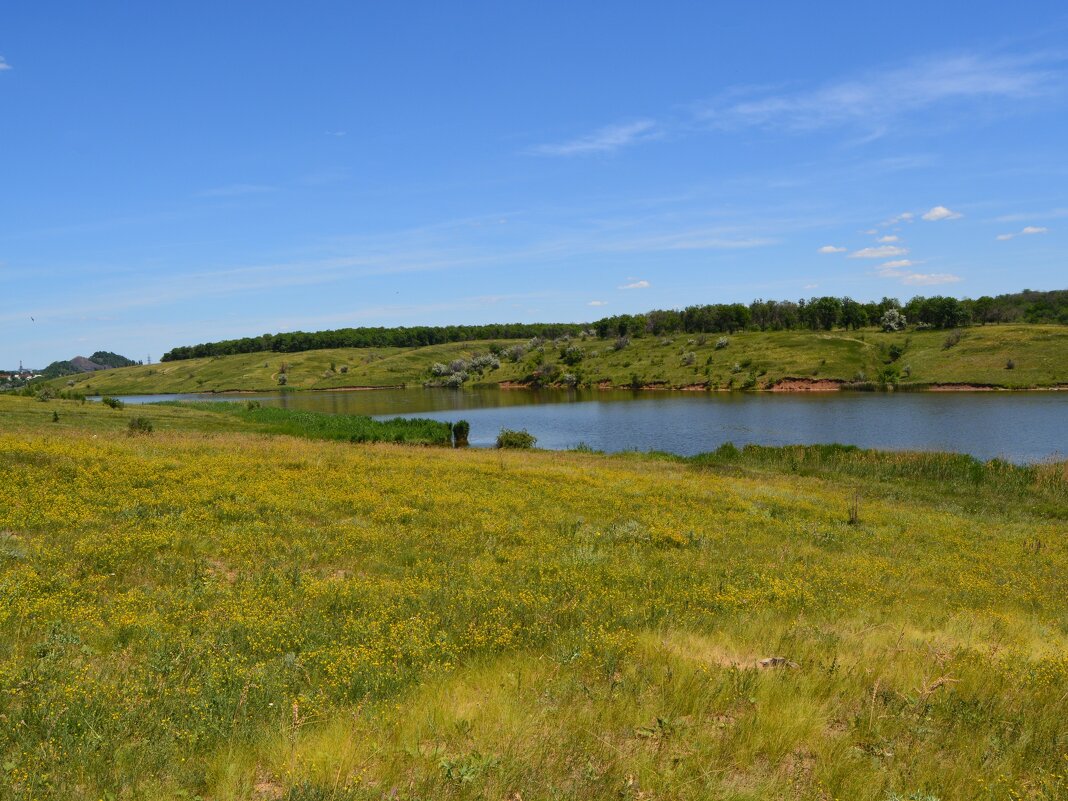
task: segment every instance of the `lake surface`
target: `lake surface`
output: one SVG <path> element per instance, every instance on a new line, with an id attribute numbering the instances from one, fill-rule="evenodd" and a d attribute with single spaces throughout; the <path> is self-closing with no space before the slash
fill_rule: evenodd
<path id="1" fill-rule="evenodd" d="M 471 444 L 490 447 L 501 427 L 530 430 L 544 449 L 567 449 L 583 443 L 599 451 L 658 450 L 690 455 L 714 449 L 723 443 L 776 445 L 836 442 L 880 449 L 957 451 L 985 459 L 998 457 L 1021 463 L 1068 457 L 1068 392 L 850 393 L 712 393 L 633 391 L 504 390 L 491 388 L 470 390 L 421 389 L 358 391 L 317 391 L 239 395 L 181 395 L 124 397 L 130 403 L 191 399 L 246 401 L 250 399 L 291 409 L 385 417 L 422 417 L 450 421 L 465 419 L 471 423 Z"/>

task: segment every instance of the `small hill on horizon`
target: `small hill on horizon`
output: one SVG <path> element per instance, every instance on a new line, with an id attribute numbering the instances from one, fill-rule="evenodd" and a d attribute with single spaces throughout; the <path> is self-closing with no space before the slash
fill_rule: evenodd
<path id="1" fill-rule="evenodd" d="M 105 351 L 96 351 L 90 357 L 76 356 L 68 360 L 53 362 L 41 371 L 42 378 L 55 378 L 123 367 L 135 366 L 139 363 L 116 353 Z"/>

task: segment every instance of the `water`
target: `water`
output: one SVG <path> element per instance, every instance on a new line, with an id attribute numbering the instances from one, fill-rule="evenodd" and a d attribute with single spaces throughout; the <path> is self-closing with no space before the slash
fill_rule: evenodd
<path id="1" fill-rule="evenodd" d="M 660 450 L 686 455 L 712 450 L 724 443 L 777 445 L 839 442 L 877 449 L 954 451 L 968 453 L 985 460 L 998 457 L 1021 463 L 1068 457 L 1068 392 L 856 393 L 714 393 L 625 391 L 505 390 L 492 388 L 463 391 L 431 389 L 270 393 L 233 396 L 211 395 L 126 396 L 127 403 L 142 403 L 171 399 L 254 400 L 287 408 L 382 417 L 423 417 L 452 421 L 465 418 L 471 425 L 471 443 L 476 446 L 492 446 L 500 428 L 526 429 L 537 437 L 539 447 L 564 450 L 583 443 L 599 451 Z"/>

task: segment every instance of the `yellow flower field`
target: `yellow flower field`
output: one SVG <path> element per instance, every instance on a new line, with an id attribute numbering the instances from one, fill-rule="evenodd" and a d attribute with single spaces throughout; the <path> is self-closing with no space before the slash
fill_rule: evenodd
<path id="1" fill-rule="evenodd" d="M 358 445 L 174 427 L 141 437 L 104 424 L 52 427 L 0 398 L 0 416 L 20 410 L 19 425 L 0 426 L 0 798 L 7 799 L 624 799 L 1068 799 L 1068 482 L 1065 464 L 1027 471 L 996 464 L 959 470 L 935 457 L 848 455 L 825 465 L 803 449 L 788 449 L 774 458 L 692 462 L 647 457 Z M 859 494 L 859 522 L 850 525 L 847 508 Z M 105 410 L 77 413 L 107 422 Z"/>

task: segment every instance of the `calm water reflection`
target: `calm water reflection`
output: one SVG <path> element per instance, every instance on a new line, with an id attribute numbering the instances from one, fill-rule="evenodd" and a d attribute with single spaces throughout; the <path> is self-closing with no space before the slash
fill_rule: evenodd
<path id="1" fill-rule="evenodd" d="M 471 441 L 473 445 L 491 446 L 500 428 L 525 428 L 537 437 L 540 448 L 565 449 L 583 442 L 598 450 L 662 450 L 688 455 L 714 449 L 726 441 L 772 445 L 837 442 L 882 449 L 921 449 L 965 452 L 984 459 L 1000 457 L 1019 462 L 1068 457 L 1068 392 L 998 393 L 853 393 L 763 394 L 607 391 L 505 390 L 493 388 L 464 391 L 415 389 L 344 392 L 298 392 L 232 396 L 141 396 L 126 398 L 132 404 L 168 399 L 259 400 L 263 403 L 289 408 L 384 417 L 415 416 L 444 420 L 467 419 L 471 424 Z"/>

